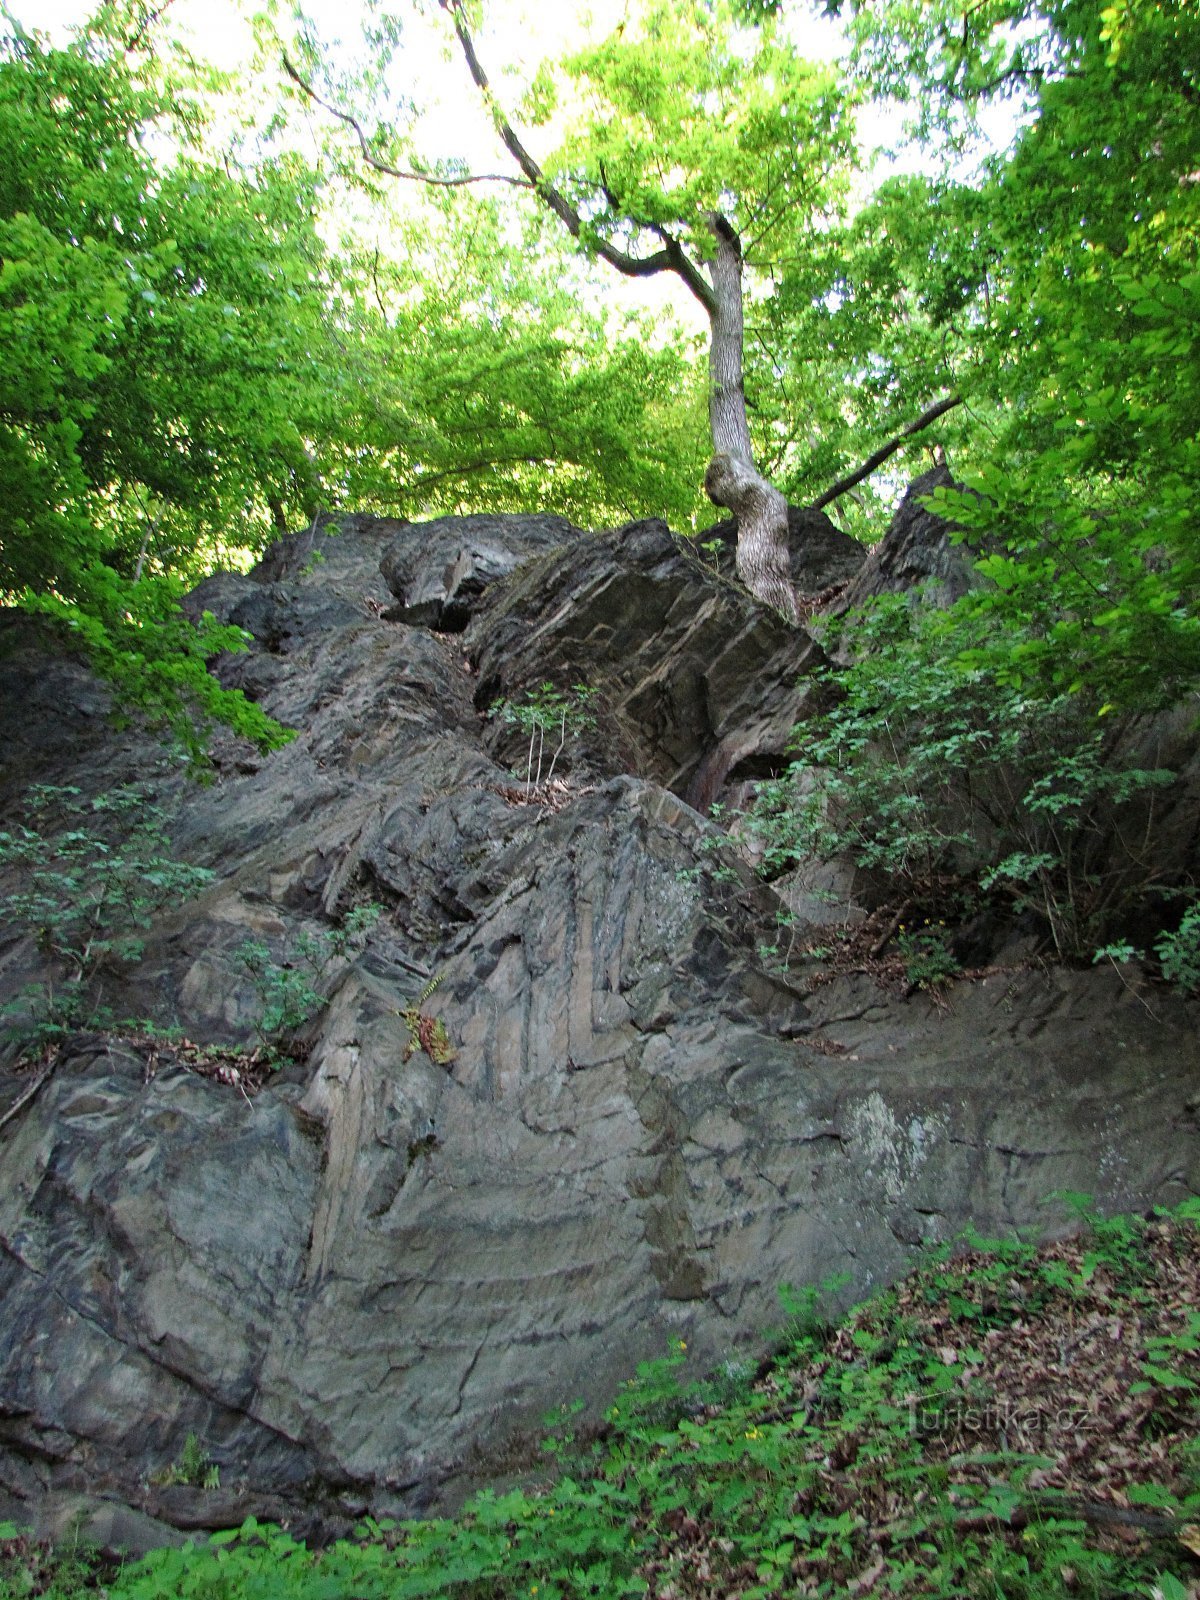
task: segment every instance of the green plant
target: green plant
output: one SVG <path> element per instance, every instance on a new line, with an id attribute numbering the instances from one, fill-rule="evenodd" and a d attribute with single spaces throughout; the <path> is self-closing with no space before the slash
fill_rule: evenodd
<path id="1" fill-rule="evenodd" d="M 943 987 L 961 973 L 961 965 L 948 946 L 944 924 L 934 925 L 927 920 L 921 928 L 908 928 L 902 924 L 897 932 L 896 943 L 904 963 L 906 978 L 911 987 L 935 990 Z"/>
<path id="2" fill-rule="evenodd" d="M 823 676 L 836 702 L 794 732 L 795 761 L 781 777 L 762 784 L 746 825 L 762 844 L 764 872 L 772 876 L 806 859 L 844 857 L 940 912 L 958 912 L 991 899 L 1039 916 L 1058 954 L 1067 960 L 1087 956 L 1129 909 L 1159 887 L 1153 855 L 1141 842 L 1151 837 L 1156 793 L 1174 780 L 1171 772 L 1132 765 L 1124 753 L 1126 725 L 1119 716 L 1102 716 L 1082 695 L 1058 693 L 1043 699 L 1008 679 L 993 665 L 971 664 L 978 637 L 970 617 L 915 608 L 893 596 L 877 603 L 852 624 L 849 638 L 858 656 L 850 668 Z"/>
<path id="3" fill-rule="evenodd" d="M 276 961 L 267 945 L 260 940 L 246 939 L 235 950 L 235 959 L 247 974 L 259 1004 L 251 1023 L 265 1059 L 274 1067 L 280 1067 L 289 1057 L 283 1047 L 284 1041 L 313 1017 L 324 1003 L 323 997 L 313 984 L 308 974 L 297 967 Z"/>
<path id="4" fill-rule="evenodd" d="M 179 1485 L 208 1489 L 220 1488 L 220 1470 L 203 1449 L 194 1433 L 189 1432 L 177 1460 L 165 1469 L 151 1476 L 151 1483 L 164 1487 Z"/>
<path id="5" fill-rule="evenodd" d="M 422 1008 L 442 980 L 440 973 L 429 981 L 416 999 L 399 1012 L 408 1032 L 408 1040 L 402 1058 L 406 1063 L 418 1049 L 437 1065 L 448 1066 L 457 1058 L 449 1039 L 443 1018 L 427 1016 Z"/>
<path id="6" fill-rule="evenodd" d="M 10 1522 L 0 1522 L 0 1600 L 30 1600 L 34 1596 L 52 1600 L 73 1600 L 77 1596 L 97 1596 L 103 1593 L 102 1586 L 106 1573 L 106 1565 L 95 1550 L 72 1538 L 62 1539 L 52 1544 L 35 1538 L 31 1532 Z"/>
<path id="7" fill-rule="evenodd" d="M 547 738 L 556 738 L 545 782 L 551 781 L 557 762 L 567 743 L 596 725 L 591 705 L 598 691 L 585 684 L 577 683 L 568 690 L 559 690 L 551 682 L 544 682 L 538 689 L 526 691 L 522 701 L 499 700 L 492 707 L 488 715 L 529 735 L 525 780 L 526 784 L 535 788 L 541 785 Z"/>
<path id="8" fill-rule="evenodd" d="M 1155 944 L 1155 952 L 1159 959 L 1164 977 L 1183 993 L 1195 993 L 1200 986 L 1200 899 L 1192 903 L 1184 913 L 1178 928 L 1172 932 L 1164 933 Z"/>
<path id="9" fill-rule="evenodd" d="M 724 546 L 723 541 L 719 538 L 712 538 L 698 542 L 697 546 L 706 565 L 716 572 L 720 572 L 721 557 Z"/>
<path id="10" fill-rule="evenodd" d="M 103 973 L 141 960 L 145 932 L 163 907 L 199 893 L 214 875 L 209 870 L 176 860 L 169 852 L 166 818 L 146 786 L 132 785 L 86 800 L 77 788 L 42 785 L 28 791 L 23 802 L 26 821 L 0 833 L 0 870 L 16 881 L 0 898 L 0 919 L 6 932 L 32 938 L 45 963 L 44 975 L 26 987 L 20 999 L 8 1005 L 6 1029 L 26 1045 L 47 1043 L 87 1020 L 103 1021 L 107 1015 L 101 996 Z"/>
<path id="11" fill-rule="evenodd" d="M 296 938 L 296 951 L 319 978 L 323 978 L 332 966 L 342 963 L 363 949 L 382 914 L 383 906 L 376 902 L 367 902 L 350 909 L 335 927 L 315 933 L 303 932 Z"/>
<path id="12" fill-rule="evenodd" d="M 277 961 L 264 941 L 246 938 L 235 950 L 235 959 L 248 976 L 259 1005 L 251 1023 L 267 1060 L 277 1067 L 288 1057 L 281 1044 L 319 1012 L 326 1000 L 317 984 L 325 981 L 331 968 L 344 962 L 365 944 L 383 909 L 372 901 L 350 910 L 334 928 L 313 933 L 304 930 L 296 938 L 294 955 Z"/>
<path id="13" fill-rule="evenodd" d="M 804 1285 L 798 1288 L 790 1284 L 782 1284 L 777 1292 L 787 1320 L 779 1338 L 785 1346 L 795 1348 L 820 1345 L 832 1321 L 829 1307 L 848 1286 L 852 1280 L 847 1272 L 829 1276 L 818 1285 Z"/>

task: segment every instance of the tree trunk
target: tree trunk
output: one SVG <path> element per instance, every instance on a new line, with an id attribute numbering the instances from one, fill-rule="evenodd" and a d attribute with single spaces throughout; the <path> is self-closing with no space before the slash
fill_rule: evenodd
<path id="1" fill-rule="evenodd" d="M 715 212 L 708 221 L 714 238 L 714 253 L 709 264 L 712 285 L 710 367 L 710 424 L 715 454 L 705 475 L 705 489 L 711 501 L 732 511 L 738 526 L 736 569 L 748 590 L 794 622 L 799 620 L 788 546 L 788 506 L 785 497 L 760 474 L 755 466 L 747 422 L 744 385 L 744 328 L 741 249 L 736 233 L 725 219 Z"/>

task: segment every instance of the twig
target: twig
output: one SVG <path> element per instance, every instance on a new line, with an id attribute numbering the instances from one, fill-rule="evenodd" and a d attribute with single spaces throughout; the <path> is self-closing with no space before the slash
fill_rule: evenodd
<path id="1" fill-rule="evenodd" d="M 33 1083 L 29 1085 L 8 1110 L 0 1118 L 0 1129 L 10 1121 L 33 1099 L 52 1073 L 56 1062 L 56 1058 L 50 1061 Z"/>
<path id="2" fill-rule="evenodd" d="M 433 187 L 456 188 L 471 184 L 496 182 L 520 188 L 533 187 L 527 180 L 507 174 L 472 174 L 450 177 L 399 168 L 384 161 L 373 153 L 366 134 L 360 122 L 350 113 L 340 109 L 320 96 L 284 52 L 282 62 L 285 73 L 302 92 L 325 111 L 352 129 L 358 141 L 362 158 L 368 166 L 389 177 L 423 183 Z"/>
<path id="3" fill-rule="evenodd" d="M 1120 965 L 1111 953 L 1108 953 L 1108 959 L 1113 969 L 1124 986 L 1139 1002 L 1147 1012 L 1154 1022 L 1161 1023 L 1162 1019 L 1139 991 L 1130 983 L 1121 970 Z"/>
<path id="4" fill-rule="evenodd" d="M 870 948 L 868 956 L 872 959 L 877 959 L 897 932 L 905 915 L 911 906 L 911 900 L 906 900 L 895 913 L 885 928 L 883 933 Z"/>

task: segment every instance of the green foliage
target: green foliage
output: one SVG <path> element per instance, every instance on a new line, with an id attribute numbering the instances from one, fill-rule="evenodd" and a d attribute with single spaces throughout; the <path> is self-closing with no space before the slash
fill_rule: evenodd
<path id="1" fill-rule="evenodd" d="M 525 779 L 526 785 L 536 788 L 541 786 L 547 738 L 555 740 L 545 781 L 549 784 L 560 756 L 570 740 L 577 738 L 596 724 L 591 705 L 597 691 L 585 684 L 577 683 L 568 690 L 558 690 L 553 683 L 545 682 L 536 689 L 525 691 L 522 701 L 499 700 L 490 708 L 490 716 L 529 735 Z"/>
<path id="2" fill-rule="evenodd" d="M 220 1488 L 220 1471 L 207 1455 L 194 1433 L 188 1433 L 178 1460 L 162 1471 L 152 1475 L 150 1481 L 159 1486 L 183 1485 L 206 1489 Z"/>
<path id="3" fill-rule="evenodd" d="M 1172 772 L 1135 766 L 1124 752 L 1125 723 L 1114 714 L 1101 718 L 1083 694 L 1039 697 L 1007 679 L 992 661 L 980 662 L 971 619 L 922 610 L 898 598 L 875 606 L 850 634 L 859 657 L 851 667 L 828 678 L 842 695 L 831 711 L 793 735 L 797 759 L 787 773 L 761 787 L 749 825 L 764 846 L 764 869 L 775 874 L 798 860 L 848 855 L 858 866 L 886 876 L 893 887 L 947 911 L 961 911 L 994 894 L 1040 915 L 1061 957 L 1085 957 L 1158 882 L 1153 864 L 1126 829 L 1147 823 L 1155 793 L 1173 780 Z"/>
<path id="4" fill-rule="evenodd" d="M 265 941 L 245 939 L 234 953 L 236 961 L 248 977 L 259 1005 L 251 1022 L 265 1058 L 276 1068 L 289 1059 L 285 1043 L 320 1011 L 326 1000 L 317 984 L 325 982 L 331 969 L 343 965 L 364 946 L 383 909 L 374 902 L 352 908 L 335 928 L 314 933 L 305 931 L 296 936 L 294 955 L 277 962 Z"/>
<path id="5" fill-rule="evenodd" d="M 895 941 L 904 962 L 907 981 L 912 987 L 937 990 L 960 974 L 961 966 L 948 945 L 944 923 L 935 926 L 927 920 L 921 928 L 911 928 L 901 925 Z"/>
<path id="6" fill-rule="evenodd" d="M 86 801 L 75 787 L 36 786 L 25 794 L 22 822 L 0 833 L 0 870 L 10 885 L 0 897 L 0 919 L 7 934 L 33 939 L 46 964 L 45 973 L 8 1012 L 6 1030 L 29 1045 L 49 1043 L 100 1012 L 104 970 L 138 962 L 144 949 L 142 936 L 159 910 L 200 892 L 213 876 L 210 871 L 181 862 L 170 856 L 165 817 L 148 786 L 128 786 Z"/>
<path id="7" fill-rule="evenodd" d="M 1200 902 L 1193 902 L 1185 911 L 1177 929 L 1163 934 L 1154 947 L 1165 978 L 1183 993 L 1195 993 L 1200 987 Z"/>
<path id="8" fill-rule="evenodd" d="M 9 515 L 0 561 L 0 593 L 54 619 L 118 689 L 124 703 L 168 724 L 195 750 L 195 723 L 218 717 L 270 748 L 285 735 L 253 705 L 207 676 L 205 657 L 245 645 L 239 629 L 188 625 L 177 608 L 182 587 L 208 570 L 239 523 L 243 545 L 263 541 L 270 502 L 320 503 L 304 433 L 328 413 L 326 368 L 333 347 L 323 332 L 317 284 L 324 256 L 313 225 L 313 178 L 292 160 L 262 166 L 251 183 L 197 157 L 188 146 L 197 104 L 162 78 L 155 57 L 135 57 L 99 30 L 61 51 L 20 33 L 0 42 L 0 135 L 10 156 L 0 180 L 0 486 Z M 185 146 L 167 170 L 157 167 L 145 149 L 149 129 L 170 130 Z"/>
<path id="9" fill-rule="evenodd" d="M 345 913 L 335 927 L 314 933 L 304 931 L 296 939 L 296 949 L 300 956 L 319 978 L 323 978 L 331 966 L 345 962 L 364 948 L 383 913 L 383 907 L 378 902 L 368 901 L 354 906 Z"/>
<path id="10" fill-rule="evenodd" d="M 969 492 L 938 495 L 939 507 L 984 541 L 982 571 L 993 581 L 963 608 L 976 620 L 981 653 L 996 671 L 1041 697 L 1086 687 L 1096 703 L 1134 710 L 1171 703 L 1195 684 L 1200 668 L 1200 625 L 1195 614 L 1200 561 L 1193 513 L 1200 409 L 1200 231 L 1196 227 L 1194 117 L 1200 14 L 1184 0 L 1102 7 L 1087 0 L 990 0 L 963 18 L 952 6 L 885 4 L 859 12 L 875 80 L 895 89 L 889 60 L 935 117 L 1010 90 L 1026 100 L 1029 118 L 1009 160 L 995 162 L 967 196 L 961 182 L 951 188 L 948 223 L 959 228 L 970 203 L 977 261 L 963 274 L 964 306 L 940 322 L 966 353 L 959 380 L 990 425 L 965 442 L 951 464 Z"/>
<path id="11" fill-rule="evenodd" d="M 314 986 L 310 974 L 298 967 L 276 961 L 268 945 L 260 940 L 248 939 L 239 944 L 234 958 L 247 975 L 258 1003 L 258 1009 L 252 1020 L 254 1031 L 265 1054 L 278 1066 L 286 1058 L 281 1052 L 281 1041 L 298 1030 L 318 1012 L 324 1002 L 322 995 Z"/>
<path id="12" fill-rule="evenodd" d="M 466 222 L 430 207 L 397 226 L 393 262 L 351 245 L 331 253 L 318 233 L 321 182 L 294 156 L 212 159 L 204 149 L 205 96 L 235 85 L 164 65 L 170 53 L 125 50 L 114 10 L 71 47 L 53 50 L 34 35 L 0 40 L 0 134 L 12 156 L 0 181 L 0 482 L 9 517 L 0 555 L 0 596 L 49 618 L 64 644 L 82 649 L 116 689 L 121 707 L 165 724 L 197 756 L 212 721 L 224 721 L 269 750 L 291 737 L 257 707 L 206 672 L 209 658 L 246 645 L 241 629 L 182 617 L 180 595 L 217 565 L 241 565 L 272 538 L 333 504 L 452 513 L 476 501 L 511 510 L 554 508 L 597 523 L 668 510 L 686 524 L 696 514 L 700 447 L 685 445 L 688 414 L 703 405 L 683 344 L 599 313 L 581 315 L 563 280 L 562 255 L 529 235 L 525 251 L 512 251 L 512 222 L 484 204 Z M 149 153 L 166 139 L 179 146 L 167 162 Z"/>
<path id="13" fill-rule="evenodd" d="M 597 237 L 621 243 L 641 231 L 660 242 L 665 229 L 703 258 L 710 252 L 709 213 L 721 212 L 748 244 L 751 263 L 770 262 L 773 252 L 793 243 L 795 231 L 837 197 L 850 145 L 844 100 L 834 70 L 802 59 L 774 18 L 764 16 L 759 26 L 748 30 L 726 2 L 671 4 L 650 0 L 600 43 L 579 52 L 563 64 L 577 110 L 575 126 L 548 168 L 583 213 Z"/>

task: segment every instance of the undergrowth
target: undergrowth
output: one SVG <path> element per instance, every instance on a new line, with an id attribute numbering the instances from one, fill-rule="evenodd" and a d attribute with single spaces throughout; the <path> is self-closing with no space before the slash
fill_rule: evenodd
<path id="1" fill-rule="evenodd" d="M 103 1592 L 112 1600 L 413 1600 L 579 1600 L 642 1595 L 653 1600 L 770 1600 L 777 1596 L 896 1596 L 1020 1600 L 1067 1596 L 1188 1600 L 1200 1575 L 1200 1449 L 1196 1446 L 1200 1375 L 1200 1201 L 1148 1218 L 1098 1219 L 1070 1196 L 1088 1224 L 1078 1238 L 1039 1248 L 1021 1239 L 967 1239 L 932 1254 L 905 1281 L 828 1326 L 811 1291 L 791 1298 L 789 1320 L 772 1357 L 755 1368 L 730 1363 L 701 1383 L 683 1383 L 684 1346 L 639 1369 L 596 1426 L 577 1434 L 571 1408 L 555 1419 L 547 1445 L 555 1476 L 539 1486 L 478 1494 L 458 1517 L 392 1525 L 366 1523 L 357 1537 L 312 1553 L 284 1531 L 251 1522 L 198 1548 L 159 1551 L 117 1572 L 89 1573 L 74 1560 L 56 1568 L 43 1550 L 0 1528 L 0 1600 L 41 1593 L 64 1599 Z"/>

